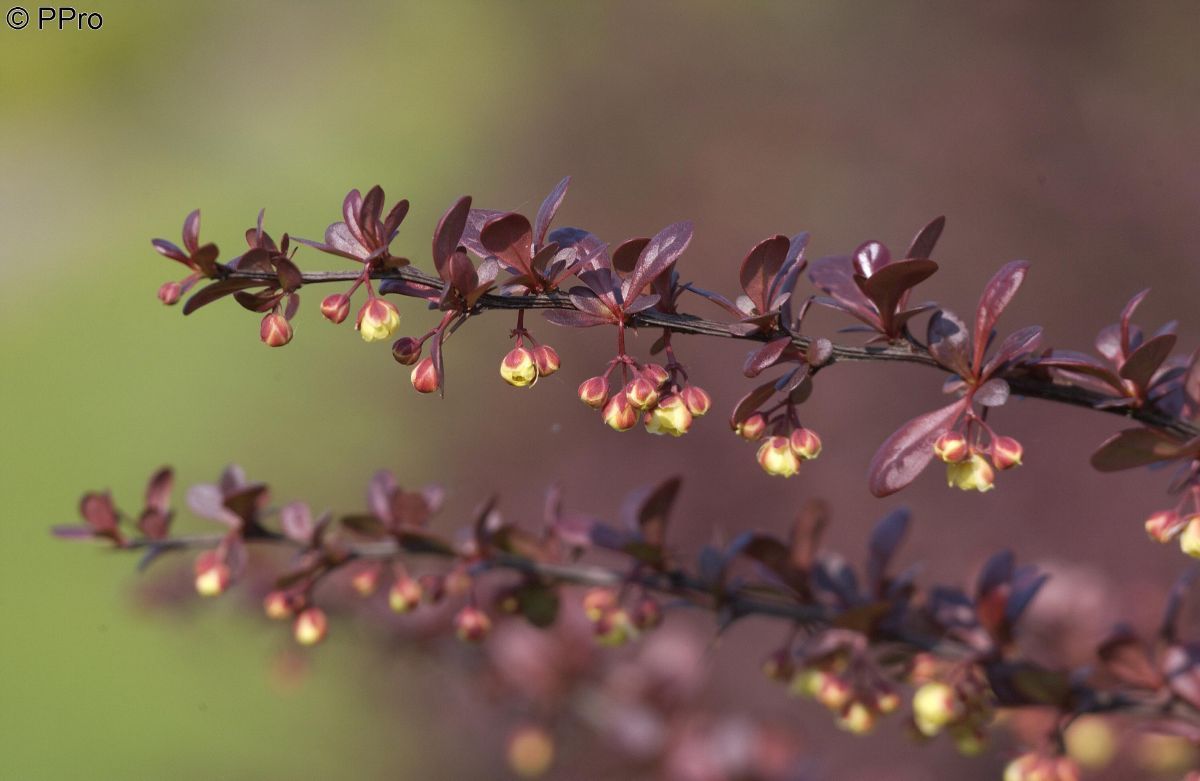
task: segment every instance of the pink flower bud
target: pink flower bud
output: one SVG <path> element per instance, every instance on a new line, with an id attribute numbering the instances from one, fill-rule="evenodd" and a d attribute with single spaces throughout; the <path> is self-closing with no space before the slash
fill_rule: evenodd
<path id="1" fill-rule="evenodd" d="M 817 458 L 822 448 L 822 443 L 817 433 L 805 428 L 801 428 L 792 431 L 790 438 L 790 445 L 794 453 L 802 459 L 809 460 Z"/>
<path id="2" fill-rule="evenodd" d="M 967 441 L 961 433 L 951 431 L 944 433 L 937 438 L 934 444 L 934 451 L 938 458 L 946 463 L 959 463 L 969 456 L 969 449 Z"/>
<path id="3" fill-rule="evenodd" d="M 762 443 L 757 453 L 757 459 L 760 465 L 766 473 L 773 476 L 790 477 L 798 472 L 800 464 L 799 459 L 790 446 L 789 438 L 781 436 L 773 436 Z"/>
<path id="4" fill-rule="evenodd" d="M 380 577 L 380 566 L 373 565 L 362 569 L 355 573 L 351 580 L 351 584 L 356 593 L 363 597 L 369 597 L 374 594 L 377 588 Z"/>
<path id="5" fill-rule="evenodd" d="M 491 628 L 491 621 L 485 613 L 477 608 L 470 606 L 466 606 L 457 613 L 454 620 L 457 637 L 464 642 L 478 643 L 483 641 L 489 633 Z"/>
<path id="6" fill-rule="evenodd" d="M 394 304 L 377 297 L 368 300 L 359 313 L 357 326 L 364 341 L 369 342 L 380 341 L 391 337 L 398 327 L 400 322 L 400 315 Z"/>
<path id="7" fill-rule="evenodd" d="M 735 431 L 739 436 L 748 441 L 756 441 L 760 439 L 764 436 L 767 426 L 765 417 L 761 414 L 755 413 L 740 423 L 736 425 Z"/>
<path id="8" fill-rule="evenodd" d="M 326 319 L 335 324 L 339 324 L 345 321 L 348 316 L 351 302 L 348 295 L 342 293 L 338 293 L 327 296 L 322 302 L 320 309 L 321 313 Z"/>
<path id="9" fill-rule="evenodd" d="M 1163 510 L 1153 514 L 1145 522 L 1145 529 L 1150 538 L 1161 543 L 1169 542 L 1181 532 L 1190 520 L 1171 510 Z"/>
<path id="10" fill-rule="evenodd" d="M 1019 442 L 1011 437 L 1000 436 L 993 439 L 991 451 L 992 461 L 996 469 L 1003 471 L 1022 464 L 1023 449 Z"/>
<path id="11" fill-rule="evenodd" d="M 648 380 L 656 390 L 661 388 L 670 378 L 669 372 L 662 365 L 650 363 L 644 366 L 640 372 L 640 376 Z"/>
<path id="12" fill-rule="evenodd" d="M 423 595 L 422 589 L 418 581 L 407 575 L 401 575 L 393 583 L 389 590 L 388 597 L 389 606 L 394 612 L 404 614 L 412 611 L 418 606 Z"/>
<path id="13" fill-rule="evenodd" d="M 653 407 L 659 400 L 659 393 L 655 384 L 643 376 L 639 376 L 630 381 L 625 388 L 625 395 L 630 403 L 638 410 L 646 411 Z"/>
<path id="14" fill-rule="evenodd" d="M 500 364 L 500 373 L 503 379 L 512 386 L 521 388 L 531 386 L 538 378 L 538 369 L 532 352 L 524 347 L 518 347 L 508 352 Z"/>
<path id="15" fill-rule="evenodd" d="M 689 411 L 693 417 L 700 417 L 708 413 L 712 405 L 712 400 L 710 396 L 706 391 L 699 387 L 690 385 L 683 388 L 680 394 Z"/>
<path id="16" fill-rule="evenodd" d="M 876 713 L 866 703 L 856 700 L 847 704 L 837 716 L 837 725 L 842 729 L 856 735 L 865 735 L 873 731 L 876 723 Z"/>
<path id="17" fill-rule="evenodd" d="M 207 597 L 217 596 L 223 593 L 228 587 L 232 579 L 232 573 L 219 554 L 215 551 L 210 550 L 199 553 L 194 564 L 194 587 L 199 595 Z"/>
<path id="18" fill-rule="evenodd" d="M 580 400 L 587 405 L 595 409 L 602 409 L 608 400 L 608 387 L 607 380 L 602 376 L 596 376 L 582 382 L 578 389 L 578 395 Z"/>
<path id="19" fill-rule="evenodd" d="M 627 431 L 633 428 L 638 422 L 638 415 L 625 394 L 620 394 L 611 398 L 604 407 L 602 415 L 605 423 L 616 431 Z"/>
<path id="20" fill-rule="evenodd" d="M 535 347 L 532 351 L 538 374 L 541 377 L 550 376 L 559 370 L 560 366 L 560 359 L 557 353 L 552 347 L 543 344 Z"/>
<path id="21" fill-rule="evenodd" d="M 317 607 L 311 607 L 304 610 L 297 615 L 293 625 L 293 636 L 297 643 L 306 646 L 312 646 L 318 644 L 326 637 L 328 628 L 327 617 L 323 610 Z"/>
<path id="22" fill-rule="evenodd" d="M 392 346 L 392 353 L 395 360 L 400 364 L 410 366 L 415 364 L 420 360 L 422 353 L 422 346 L 419 340 L 409 336 L 405 336 L 395 341 Z"/>
<path id="23" fill-rule="evenodd" d="M 181 297 L 182 293 L 182 284 L 176 281 L 169 281 L 160 286 L 157 292 L 157 296 L 162 303 L 169 306 L 177 303 Z"/>
<path id="24" fill-rule="evenodd" d="M 439 381 L 432 357 L 426 357 L 416 364 L 411 372 L 410 379 L 413 386 L 419 393 L 433 393 L 439 389 Z"/>
<path id="25" fill-rule="evenodd" d="M 582 606 L 585 616 L 592 622 L 599 621 L 602 617 L 617 607 L 617 600 L 615 592 L 607 588 L 597 587 L 587 591 L 582 600 Z"/>
<path id="26" fill-rule="evenodd" d="M 280 347 L 286 345 L 292 340 L 293 332 L 291 325 L 282 314 L 272 312 L 266 315 L 260 324 L 260 338 L 263 343 L 271 347 Z"/>
<path id="27" fill-rule="evenodd" d="M 265 614 L 272 620 L 281 620 L 289 618 L 292 614 L 292 601 L 289 597 L 286 592 L 276 590 L 268 593 L 264 599 L 263 605 Z"/>

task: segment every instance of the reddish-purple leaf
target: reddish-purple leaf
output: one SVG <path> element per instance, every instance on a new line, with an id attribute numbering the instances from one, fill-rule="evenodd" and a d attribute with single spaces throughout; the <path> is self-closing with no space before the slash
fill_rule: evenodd
<path id="1" fill-rule="evenodd" d="M 970 376 L 971 338 L 966 326 L 960 318 L 951 311 L 943 309 L 934 313 L 927 325 L 927 341 L 929 352 L 941 365 L 962 377 Z"/>
<path id="2" fill-rule="evenodd" d="M 265 283 L 261 280 L 235 278 L 217 281 L 202 288 L 189 298 L 182 311 L 186 316 L 206 305 L 238 291 L 254 287 L 263 287 Z"/>
<path id="3" fill-rule="evenodd" d="M 379 227 L 379 219 L 382 213 L 384 197 L 384 190 L 377 184 L 370 189 L 364 198 L 359 210 L 359 224 L 364 234 L 378 241 L 381 237 L 375 233 Z"/>
<path id="4" fill-rule="evenodd" d="M 871 326 L 877 328 L 879 321 L 870 302 L 855 283 L 852 259 L 847 256 L 832 256 L 818 259 L 811 264 L 809 270 L 809 280 L 818 288 L 833 298 L 837 308 L 841 308 Z M 818 299 L 818 303 L 828 306 L 833 302 Z"/>
<path id="5" fill-rule="evenodd" d="M 1010 395 L 1011 389 L 1007 381 L 999 378 L 994 378 L 982 384 L 974 393 L 974 400 L 985 407 L 998 407 L 1006 403 Z"/>
<path id="6" fill-rule="evenodd" d="M 1008 362 L 1019 359 L 1035 351 L 1040 343 L 1043 330 L 1038 326 L 1029 326 L 1012 333 L 1006 337 L 994 354 L 987 362 L 981 375 L 983 377 L 989 376 Z"/>
<path id="7" fill-rule="evenodd" d="M 310 509 L 306 503 L 297 501 L 283 506 L 280 510 L 280 520 L 281 528 L 285 536 L 294 541 L 303 544 L 307 544 L 311 541 L 315 527 Z"/>
<path id="8" fill-rule="evenodd" d="M 546 234 L 555 215 L 566 195 L 571 179 L 568 175 L 559 182 L 541 204 L 535 218 L 533 236 L 534 245 L 539 249 L 544 246 Z"/>
<path id="9" fill-rule="evenodd" d="M 382 227 L 382 240 L 385 242 L 390 242 L 402 222 L 408 213 L 410 205 L 408 199 L 402 199 L 395 204 L 389 212 Z"/>
<path id="10" fill-rule="evenodd" d="M 890 263 L 876 270 L 871 276 L 855 275 L 854 280 L 864 295 L 874 303 L 882 321 L 890 335 L 895 335 L 894 316 L 903 303 L 910 289 L 934 274 L 938 267 L 935 262 L 925 259 L 909 259 Z"/>
<path id="11" fill-rule="evenodd" d="M 1121 378 L 1110 368 L 1092 356 L 1087 354 L 1068 350 L 1055 349 L 1047 355 L 1038 360 L 1037 365 L 1088 376 L 1098 379 L 1108 384 L 1119 393 L 1125 393 Z"/>
<path id="12" fill-rule="evenodd" d="M 749 354 L 743 367 L 744 375 L 749 378 L 754 378 L 776 363 L 791 344 L 791 337 L 782 337 L 766 344 Z"/>
<path id="13" fill-rule="evenodd" d="M 166 257 L 177 261 L 186 265 L 189 261 L 186 253 L 173 243 L 164 239 L 156 239 L 151 239 L 151 243 L 155 250 Z"/>
<path id="14" fill-rule="evenodd" d="M 199 246 L 200 210 L 196 209 L 191 212 L 185 220 L 182 233 L 182 239 L 185 247 L 189 253 L 195 253 Z"/>
<path id="15" fill-rule="evenodd" d="M 488 253 L 500 259 L 504 264 L 520 273 L 529 274 L 531 270 L 530 259 L 530 251 L 533 233 L 528 220 L 522 215 L 515 213 L 508 213 L 489 220 L 483 227 L 479 236 L 480 243 Z"/>
<path id="16" fill-rule="evenodd" d="M 1136 294 L 1127 302 L 1122 311 L 1119 320 L 1121 355 L 1128 356 L 1137 348 L 1140 341 L 1140 330 L 1132 325 L 1132 317 L 1136 310 L 1149 293 L 1151 289 L 1147 288 Z"/>
<path id="17" fill-rule="evenodd" d="M 96 534 L 107 535 L 117 531 L 118 518 L 110 494 L 106 493 L 88 493 L 83 496 L 80 503 L 80 514 Z"/>
<path id="18" fill-rule="evenodd" d="M 464 196 L 454 203 L 440 219 L 435 230 L 432 245 L 433 260 L 439 275 L 445 280 L 449 281 L 446 269 L 462 238 L 470 210 L 471 196 Z"/>
<path id="19" fill-rule="evenodd" d="M 1120 376 L 1130 381 L 1137 387 L 1143 390 L 1148 387 L 1155 373 L 1168 357 L 1178 338 L 1173 334 L 1162 334 L 1145 341 L 1132 352 L 1121 366 L 1119 372 Z"/>
<path id="20" fill-rule="evenodd" d="M 1190 447 L 1191 443 L 1182 443 L 1157 430 L 1146 428 L 1134 428 L 1124 430 L 1108 438 L 1091 456 L 1091 465 L 1100 472 L 1114 472 L 1148 465 L 1154 463 L 1173 459 L 1197 448 Z"/>
<path id="21" fill-rule="evenodd" d="M 887 496 L 900 490 L 913 481 L 925 469 L 934 455 L 933 442 L 952 425 L 970 402 L 965 398 L 910 420 L 894 432 L 879 448 L 872 459 L 868 472 L 868 482 L 870 490 L 877 498 Z"/>
<path id="22" fill-rule="evenodd" d="M 658 233 L 642 250 L 637 263 L 632 273 L 624 282 L 622 289 L 622 299 L 629 302 L 657 277 L 671 267 L 689 245 L 694 229 L 690 220 L 670 225 Z"/>
<path id="23" fill-rule="evenodd" d="M 945 216 L 939 216 L 922 228 L 914 238 L 906 254 L 906 258 L 931 258 L 934 248 L 942 233 L 945 225 Z"/>
<path id="24" fill-rule="evenodd" d="M 609 317 L 602 317 L 583 312 L 568 310 L 548 310 L 543 312 L 543 318 L 552 324 L 561 326 L 583 328 L 612 324 L 613 320 Z"/>
<path id="25" fill-rule="evenodd" d="M 983 355 L 992 331 L 1000 316 L 1010 303 L 1022 284 L 1030 264 L 1026 261 L 1012 261 L 1001 268 L 988 282 L 981 297 L 978 307 L 974 335 L 974 356 L 972 367 L 978 371 L 983 365 Z"/>
<path id="26" fill-rule="evenodd" d="M 651 240 L 647 237 L 638 237 L 624 240 L 612 253 L 611 265 L 613 269 L 622 274 L 631 274 L 636 267 L 642 252 Z"/>
<path id="27" fill-rule="evenodd" d="M 784 235 L 776 235 L 760 242 L 752 248 L 743 261 L 740 270 L 740 284 L 758 312 L 765 313 L 771 309 L 769 298 L 771 284 L 787 259 L 791 243 Z"/>
<path id="28" fill-rule="evenodd" d="M 853 254 L 853 269 L 855 273 L 864 277 L 870 277 L 891 262 L 890 252 L 886 246 L 878 241 L 871 240 L 860 245 Z"/>
<path id="29" fill-rule="evenodd" d="M 731 428 L 736 430 L 737 426 L 757 411 L 759 407 L 769 399 L 775 392 L 775 381 L 769 381 L 757 387 L 741 398 L 732 411 L 730 421 Z"/>

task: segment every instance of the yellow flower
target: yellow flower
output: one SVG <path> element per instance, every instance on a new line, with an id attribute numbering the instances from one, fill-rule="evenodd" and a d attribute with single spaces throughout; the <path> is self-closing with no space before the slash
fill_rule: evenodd
<path id="1" fill-rule="evenodd" d="M 503 379 L 512 386 L 521 388 L 530 386 L 538 379 L 539 373 L 533 354 L 527 349 L 523 347 L 517 347 L 506 354 L 501 363 L 499 371 Z"/>
<path id="2" fill-rule="evenodd" d="M 362 338 L 367 342 L 380 341 L 390 338 L 399 326 L 400 316 L 396 307 L 391 303 L 378 298 L 372 298 L 363 308 L 360 312 L 358 325 Z"/>
<path id="3" fill-rule="evenodd" d="M 649 415 L 646 424 L 646 428 L 649 433 L 660 435 L 666 434 L 676 437 L 684 435 L 692 424 L 693 416 L 680 396 L 672 394 L 662 399 Z"/>
<path id="4" fill-rule="evenodd" d="M 947 477 L 948 485 L 966 491 L 974 490 L 981 492 L 985 492 L 994 488 L 994 472 L 991 466 L 982 455 L 975 453 L 965 460 L 960 462 L 947 464 Z"/>
<path id="5" fill-rule="evenodd" d="M 1179 538 L 1181 550 L 1186 554 L 1195 558 L 1200 558 L 1200 516 L 1193 515 L 1187 523 L 1187 524 Z"/>
<path id="6" fill-rule="evenodd" d="M 794 475 L 798 472 L 800 465 L 800 460 L 791 447 L 789 438 L 782 436 L 773 436 L 766 440 L 759 448 L 757 455 L 757 459 L 760 465 L 769 475 L 787 477 Z"/>

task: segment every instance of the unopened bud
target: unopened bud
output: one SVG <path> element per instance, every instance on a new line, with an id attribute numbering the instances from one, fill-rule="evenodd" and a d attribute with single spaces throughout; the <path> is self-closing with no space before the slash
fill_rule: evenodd
<path id="1" fill-rule="evenodd" d="M 263 603 L 264 611 L 268 618 L 275 620 L 282 620 L 292 616 L 292 607 L 291 600 L 285 592 L 276 590 L 267 594 Z"/>
<path id="2" fill-rule="evenodd" d="M 525 725 L 518 728 L 509 736 L 507 750 L 507 759 L 509 767 L 516 776 L 532 779 L 541 777 L 550 769 L 554 759 L 554 744 L 550 735 L 539 726 Z"/>
<path id="3" fill-rule="evenodd" d="M 1064 734 L 1064 741 L 1068 755 L 1086 769 L 1099 770 L 1110 765 L 1116 755 L 1119 739 L 1107 720 L 1098 716 L 1084 716 L 1073 720 Z"/>
<path id="4" fill-rule="evenodd" d="M 1180 547 L 1183 552 L 1188 555 L 1195 558 L 1200 558 L 1200 515 L 1191 515 L 1186 520 L 1186 524 L 1182 532 L 1179 537 Z"/>
<path id="5" fill-rule="evenodd" d="M 439 387 L 439 381 L 432 357 L 426 357 L 415 365 L 410 375 L 410 379 L 413 386 L 419 393 L 435 393 Z"/>
<path id="6" fill-rule="evenodd" d="M 464 642 L 478 643 L 483 641 L 489 633 L 491 628 L 491 621 L 485 613 L 477 608 L 470 606 L 466 606 L 457 613 L 454 620 L 457 637 Z"/>
<path id="7" fill-rule="evenodd" d="M 422 353 L 422 343 L 414 337 L 406 336 L 395 341 L 392 346 L 392 353 L 395 360 L 400 364 L 410 366 L 415 364 L 420 360 Z"/>
<path id="8" fill-rule="evenodd" d="M 936 439 L 933 446 L 936 456 L 945 463 L 957 463 L 966 459 L 970 454 L 967 440 L 960 432 L 950 431 L 942 434 Z"/>
<path id="9" fill-rule="evenodd" d="M 644 366 L 640 372 L 640 376 L 648 380 L 656 390 L 662 387 L 670 378 L 669 372 L 662 365 L 650 363 Z"/>
<path id="10" fill-rule="evenodd" d="M 638 422 L 638 415 L 625 394 L 620 394 L 611 398 L 605 405 L 603 411 L 603 418 L 605 423 L 616 431 L 627 431 L 633 428 Z"/>
<path id="11" fill-rule="evenodd" d="M 837 719 L 837 723 L 840 728 L 853 734 L 862 735 L 870 733 L 874 728 L 876 721 L 876 714 L 865 703 L 858 701 L 853 701 L 843 708 Z"/>
<path id="12" fill-rule="evenodd" d="M 653 407 L 659 401 L 659 395 L 657 387 L 654 383 L 643 376 L 638 376 L 629 382 L 625 388 L 625 395 L 630 403 L 639 410 L 645 411 Z"/>
<path id="13" fill-rule="evenodd" d="M 579 399 L 585 404 L 595 409 L 602 409 L 608 400 L 608 387 L 607 380 L 602 376 L 595 376 L 584 381 L 578 388 Z"/>
<path id="14" fill-rule="evenodd" d="M 849 682 L 836 675 L 830 674 L 824 674 L 820 680 L 819 685 L 814 694 L 816 700 L 831 710 L 839 711 L 848 705 L 853 694 L 852 688 Z"/>
<path id="15" fill-rule="evenodd" d="M 359 313 L 357 326 L 364 341 L 369 342 L 385 340 L 391 337 L 398 327 L 400 322 L 400 315 L 394 304 L 379 298 L 375 297 L 368 300 Z"/>
<path id="16" fill-rule="evenodd" d="M 1019 442 L 1011 437 L 1001 436 L 994 438 L 991 451 L 992 461 L 997 469 L 1003 471 L 1018 466 L 1022 463 L 1023 449 Z"/>
<path id="17" fill-rule="evenodd" d="M 757 461 L 766 473 L 773 476 L 790 477 L 798 472 L 800 465 L 799 459 L 790 447 L 789 437 L 777 436 L 772 436 L 761 444 L 757 452 Z"/>
<path id="18" fill-rule="evenodd" d="M 683 400 L 679 395 L 671 394 L 662 399 L 654 409 L 647 414 L 646 428 L 649 433 L 660 435 L 670 435 L 676 437 L 686 434 L 692 424 L 692 416 Z"/>
<path id="19" fill-rule="evenodd" d="M 199 595 L 207 597 L 219 596 L 228 588 L 232 578 L 232 574 L 229 568 L 215 551 L 205 551 L 196 558 L 194 566 L 194 583 L 195 589 Z"/>
<path id="20" fill-rule="evenodd" d="M 358 571 L 354 574 L 351 580 L 351 584 L 356 593 L 365 598 L 373 595 L 377 589 L 380 576 L 380 568 L 377 566 L 369 566 Z"/>
<path id="21" fill-rule="evenodd" d="M 536 347 L 532 350 L 534 361 L 536 365 L 539 377 L 546 377 L 551 375 L 558 371 L 561 365 L 559 356 L 555 350 L 551 347 L 543 344 Z"/>
<path id="22" fill-rule="evenodd" d="M 510 351 L 503 359 L 500 366 L 500 374 L 507 383 L 515 387 L 529 387 L 538 379 L 538 369 L 531 351 L 523 347 L 517 347 Z"/>
<path id="23" fill-rule="evenodd" d="M 756 441 L 762 438 L 765 433 L 767 425 L 765 417 L 761 414 L 755 413 L 740 423 L 736 425 L 735 431 L 739 436 L 748 441 Z"/>
<path id="24" fill-rule="evenodd" d="M 982 455 L 975 453 L 965 460 L 960 462 L 947 464 L 947 481 L 949 486 L 959 488 L 960 490 L 985 492 L 994 488 L 994 472 L 991 466 Z"/>
<path id="25" fill-rule="evenodd" d="M 321 313 L 326 319 L 335 324 L 339 324 L 345 321 L 348 316 L 350 308 L 350 297 L 343 293 L 338 293 L 327 296 L 322 302 L 320 308 Z"/>
<path id="26" fill-rule="evenodd" d="M 418 606 L 422 597 L 422 590 L 418 581 L 406 575 L 402 575 L 394 581 L 388 593 L 388 600 L 389 606 L 394 612 L 402 614 L 410 612 Z"/>
<path id="27" fill-rule="evenodd" d="M 627 611 L 621 608 L 617 608 L 604 615 L 594 625 L 596 641 L 604 646 L 615 647 L 623 645 L 633 638 L 636 633 Z"/>
<path id="28" fill-rule="evenodd" d="M 1145 522 L 1145 529 L 1150 538 L 1161 543 L 1169 542 L 1177 536 L 1189 522 L 1192 518 L 1182 516 L 1178 513 L 1170 510 L 1163 510 L 1153 514 Z"/>
<path id="29" fill-rule="evenodd" d="M 806 666 L 794 673 L 789 686 L 789 693 L 795 696 L 810 698 L 815 698 L 824 685 L 826 678 L 830 677 L 829 673 L 815 667 Z"/>
<path id="30" fill-rule="evenodd" d="M 317 607 L 311 607 L 304 610 L 297 615 L 293 627 L 293 635 L 297 643 L 306 646 L 313 646 L 320 642 L 326 637 L 328 628 L 326 615 L 323 610 Z"/>
<path id="31" fill-rule="evenodd" d="M 947 725 L 961 718 L 964 714 L 965 706 L 958 694 L 952 686 L 938 681 L 932 681 L 919 687 L 914 695 L 912 704 L 914 720 L 919 731 L 923 734 L 931 737 L 939 732 Z"/>
<path id="32" fill-rule="evenodd" d="M 293 336 L 293 330 L 287 319 L 282 314 L 273 312 L 266 315 L 261 322 L 260 329 L 260 338 L 263 343 L 271 347 L 280 347 L 289 343 Z"/>
<path id="33" fill-rule="evenodd" d="M 177 303 L 181 297 L 182 293 L 182 284 L 176 281 L 169 281 L 160 286 L 157 292 L 157 296 L 162 303 L 169 306 Z"/>
<path id="34" fill-rule="evenodd" d="M 814 432 L 805 428 L 801 428 L 792 431 L 790 438 L 790 445 L 793 452 L 802 459 L 811 460 L 818 457 L 822 448 L 821 438 Z"/>
<path id="35" fill-rule="evenodd" d="M 710 395 L 703 389 L 697 386 L 688 385 L 679 392 L 690 413 L 695 417 L 701 417 L 708 413 L 712 405 L 712 400 Z"/>
<path id="36" fill-rule="evenodd" d="M 585 615 L 589 621 L 595 622 L 600 620 L 605 615 L 615 609 L 617 602 L 616 594 L 611 589 L 598 587 L 590 589 L 584 594 L 582 601 L 582 607 Z"/>

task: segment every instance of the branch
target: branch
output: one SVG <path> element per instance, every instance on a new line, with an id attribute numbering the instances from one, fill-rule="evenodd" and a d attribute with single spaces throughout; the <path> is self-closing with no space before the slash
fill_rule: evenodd
<path id="1" fill-rule="evenodd" d="M 1200 427 L 1186 420 L 1166 414 L 1151 407 L 1121 408 L 1104 405 L 1108 397 L 1082 387 L 1061 384 L 1012 371 L 1000 376 L 1010 384 L 1015 394 L 1114 414 L 1157 428 L 1186 440 L 1200 436 Z M 711 336 L 765 343 L 787 334 L 781 332 L 744 334 L 736 326 L 686 314 L 672 314 L 649 311 L 631 316 L 629 324 L 634 327 L 660 328 L 677 334 Z M 830 358 L 824 364 L 859 362 L 895 362 L 915 364 L 949 373 L 924 349 L 909 342 L 902 345 L 862 346 L 834 344 Z M 576 310 L 569 298 L 561 293 L 536 295 L 508 295 L 488 294 L 481 297 L 473 311 L 541 309 Z M 370 277 L 375 280 L 397 279 L 419 284 L 441 292 L 445 284 L 438 278 L 409 266 L 397 269 L 371 270 Z M 304 284 L 354 281 L 362 276 L 360 271 L 314 272 L 301 274 Z M 230 270 L 225 278 L 277 282 L 277 276 L 270 272 Z M 815 339 L 793 334 L 791 343 L 805 351 Z"/>

